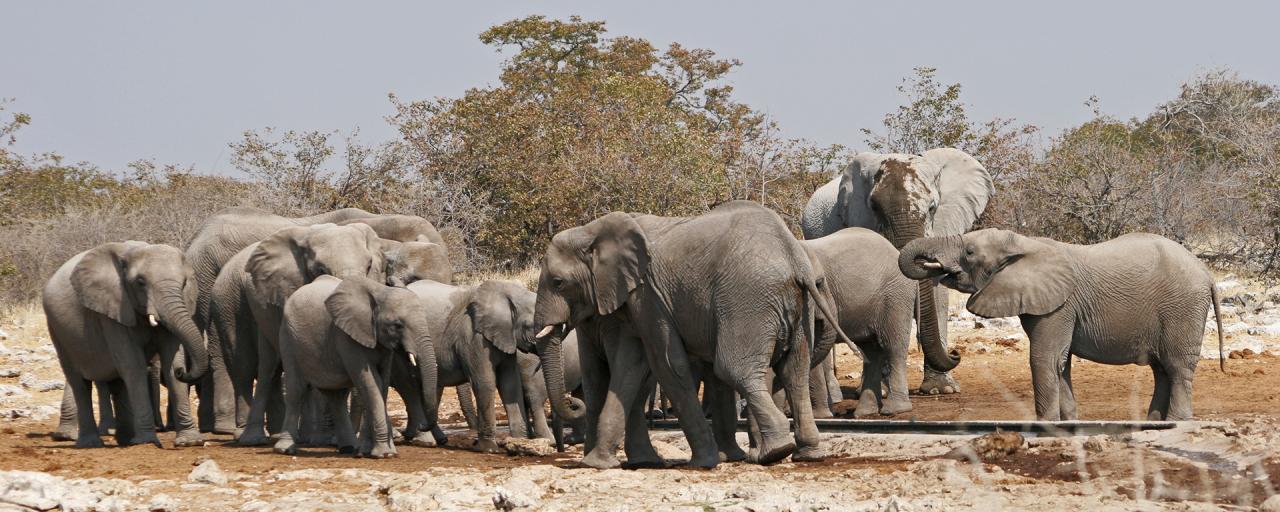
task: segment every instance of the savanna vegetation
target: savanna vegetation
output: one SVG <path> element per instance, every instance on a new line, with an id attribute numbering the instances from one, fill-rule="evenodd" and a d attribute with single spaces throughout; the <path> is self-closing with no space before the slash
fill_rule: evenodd
<path id="1" fill-rule="evenodd" d="M 742 63 L 707 50 L 672 44 L 663 49 L 640 37 L 607 35 L 604 22 L 534 16 L 496 25 L 479 38 L 507 55 L 495 85 L 471 88 L 454 97 L 417 99 L 390 96 L 396 139 L 366 143 L 355 133 L 253 129 L 229 144 L 243 179 L 204 175 L 196 169 L 138 161 L 123 169 L 103 169 L 54 154 L 20 155 L 12 148 L 23 127 L 39 119 L 18 111 L 16 101 L 0 102 L 0 241 L 0 304 L 12 306 L 35 299 L 46 276 L 74 253 L 107 240 L 140 239 L 183 246 L 205 215 L 232 205 L 258 206 L 289 216 L 343 207 L 421 215 L 440 225 L 461 272 L 501 271 L 531 264 L 553 233 L 616 209 L 670 215 L 696 214 L 726 200 L 747 199 L 763 203 L 794 224 L 808 196 L 842 166 L 850 149 L 788 138 L 770 117 L 737 99 L 724 78 Z M 1208 261 L 1258 273 L 1280 275 L 1280 93 L 1274 85 L 1245 80 L 1226 70 L 1205 73 L 1184 83 L 1178 96 L 1153 106 L 1149 116 L 1126 120 L 1107 115 L 1092 98 L 1093 119 L 1057 134 L 1044 134 L 1033 125 L 1010 119 L 971 120 L 959 84 L 942 84 L 933 68 L 919 68 L 898 87 L 904 102 L 849 147 L 858 150 L 914 152 L 949 145 L 973 154 L 993 172 L 999 191 L 980 224 L 1087 244 L 1134 231 L 1154 231 L 1186 244 Z"/>

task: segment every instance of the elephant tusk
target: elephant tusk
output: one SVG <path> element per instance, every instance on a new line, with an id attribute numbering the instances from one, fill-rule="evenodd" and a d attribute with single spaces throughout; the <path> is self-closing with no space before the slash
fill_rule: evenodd
<path id="1" fill-rule="evenodd" d="M 545 337 L 551 333 L 556 327 L 556 325 L 548 324 L 540 331 L 535 335 L 535 338 L 541 338 Z"/>
<path id="2" fill-rule="evenodd" d="M 413 353 L 409 353 L 408 356 L 410 361 L 412 365 L 417 366 L 417 363 L 415 355 Z"/>
<path id="3" fill-rule="evenodd" d="M 923 268 L 930 269 L 939 270 L 943 268 L 942 264 L 938 262 L 933 262 L 922 262 L 918 264 Z"/>
<path id="4" fill-rule="evenodd" d="M 152 314 L 148 314 L 147 318 L 148 318 L 149 325 L 152 327 L 157 327 L 160 325 L 158 321 L 156 316 Z"/>

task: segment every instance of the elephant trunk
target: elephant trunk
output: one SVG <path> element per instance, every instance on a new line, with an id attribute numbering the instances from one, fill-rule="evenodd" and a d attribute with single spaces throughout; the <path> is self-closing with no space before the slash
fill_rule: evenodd
<path id="1" fill-rule="evenodd" d="M 563 360 L 563 327 L 557 327 L 542 340 L 536 344 L 539 356 L 543 365 L 545 383 L 553 411 L 559 417 L 569 421 L 577 421 L 583 416 L 585 411 L 580 408 L 575 410 L 566 399 L 566 393 Z"/>
<path id="2" fill-rule="evenodd" d="M 162 295 L 157 312 L 161 324 L 177 337 L 180 343 L 178 359 L 175 363 L 174 374 L 176 378 L 185 383 L 195 383 L 203 377 L 209 366 L 209 357 L 204 337 L 196 325 L 192 315 L 183 297 L 180 286 L 175 285 L 172 290 Z"/>
<path id="3" fill-rule="evenodd" d="M 415 341 L 417 365 L 422 387 L 422 400 L 426 418 L 429 424 L 427 428 L 434 428 L 438 421 L 438 410 L 439 406 L 438 393 L 438 366 L 433 341 L 426 335 L 420 337 Z"/>
<path id="4" fill-rule="evenodd" d="M 902 251 L 899 258 L 899 265 L 905 276 L 918 280 L 917 307 L 917 327 L 920 333 L 921 347 L 929 367 L 940 372 L 950 371 L 960 363 L 960 354 L 956 351 L 947 352 L 941 335 L 934 292 L 937 285 L 932 279 L 941 272 L 916 272 L 916 259 L 920 254 L 914 247 L 932 245 L 934 239 L 920 239 L 924 231 L 922 225 L 913 229 L 894 230 L 894 239 L 890 241 Z M 921 270 L 934 270 L 931 268 L 921 268 Z M 905 267 L 902 262 L 911 262 Z"/>
<path id="5" fill-rule="evenodd" d="M 960 236 L 950 236 L 918 239 L 905 244 L 901 249 L 898 262 L 899 268 L 904 275 L 914 280 L 929 279 L 947 274 L 954 266 L 951 255 L 960 249 L 961 241 Z"/>

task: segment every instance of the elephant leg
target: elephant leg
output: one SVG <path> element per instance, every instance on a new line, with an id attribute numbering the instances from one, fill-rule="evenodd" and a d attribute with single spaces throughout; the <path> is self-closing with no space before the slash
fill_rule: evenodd
<path id="1" fill-rule="evenodd" d="M 204 445 L 204 439 L 195 423 L 192 413 L 190 401 L 190 385 L 177 379 L 174 375 L 173 366 L 177 361 L 179 344 L 176 339 L 162 343 L 160 357 L 161 367 L 158 374 L 164 378 L 168 393 L 168 400 L 170 412 L 169 419 L 177 433 L 174 443 L 177 447 L 200 446 Z"/>
<path id="2" fill-rule="evenodd" d="M 809 370 L 809 380 L 811 407 L 816 418 L 829 418 L 833 416 L 832 407 L 835 403 L 830 401 L 827 374 L 834 372 L 830 365 L 834 356 L 832 351 L 821 363 Z"/>
<path id="3" fill-rule="evenodd" d="M 491 453 L 497 453 L 501 451 L 495 441 L 496 433 L 496 417 L 494 409 L 494 397 L 496 389 L 496 378 L 492 367 L 484 353 L 479 354 L 468 354 L 462 358 L 465 372 L 476 400 L 477 426 L 477 438 L 475 449 L 482 452 Z"/>
<path id="4" fill-rule="evenodd" d="M 1035 408 L 1037 420 L 1054 421 L 1061 419 L 1060 396 L 1059 386 L 1064 362 L 1069 356 L 1073 323 L 1064 317 L 1049 316 L 1034 318 L 1024 322 L 1029 339 L 1030 351 L 1030 359 Z"/>
<path id="5" fill-rule="evenodd" d="M 251 407 L 243 430 L 237 440 L 237 444 L 248 446 L 266 445 L 270 442 L 264 424 L 267 405 L 273 389 L 279 387 L 280 359 L 278 351 L 271 348 L 265 339 L 258 339 L 256 382 L 252 396 Z"/>
<path id="6" fill-rule="evenodd" d="M 701 413 L 701 405 L 697 396 L 697 386 L 683 341 L 668 318 L 660 318 L 647 327 L 650 335 L 643 337 L 647 358 L 664 391 L 671 399 L 678 412 L 678 420 L 692 450 L 690 465 L 695 467 L 712 468 L 719 464 L 719 453 L 709 423 Z"/>
<path id="7" fill-rule="evenodd" d="M 1077 419 L 1077 407 L 1071 383 L 1071 369 L 1072 359 L 1069 354 L 1063 363 L 1058 386 L 1059 392 L 1059 407 L 1061 420 L 1068 421 L 1073 421 Z"/>
<path id="8" fill-rule="evenodd" d="M 608 397 L 611 378 L 610 365 L 602 348 L 596 342 L 586 343 L 580 342 L 579 346 L 583 397 L 585 408 L 584 456 L 583 463 L 593 467 L 617 467 L 620 463 L 616 457 L 616 445 L 611 443 L 609 448 L 601 448 L 600 437 L 601 423 L 607 420 L 603 417 L 605 399 Z M 622 358 L 618 357 L 614 362 L 620 365 Z M 606 421 L 617 421 L 616 417 Z"/>
<path id="9" fill-rule="evenodd" d="M 277 380 L 277 385 L 272 387 L 268 399 L 266 413 L 266 425 L 268 433 L 273 434 L 277 433 L 282 429 L 281 425 L 285 414 L 284 395 L 282 387 Z M 281 379 L 278 375 L 276 379 Z"/>
<path id="10" fill-rule="evenodd" d="M 620 402 L 627 406 L 624 412 L 625 427 L 623 435 L 624 451 L 627 457 L 627 467 L 666 467 L 666 462 L 654 448 L 649 433 L 648 417 L 645 413 L 647 390 L 652 388 L 653 377 L 644 365 L 645 371 L 633 371 L 624 376 L 617 389 Z M 641 352 L 637 342 L 632 344 L 636 352 Z M 644 364 L 641 358 L 637 363 Z M 642 358 L 642 353 L 637 356 Z"/>
<path id="11" fill-rule="evenodd" d="M 536 369 L 536 365 L 521 365 L 521 376 L 524 386 L 526 407 L 535 438 L 556 439 L 548 423 L 546 413 L 547 393 L 543 374 Z"/>
<path id="12" fill-rule="evenodd" d="M 400 397 L 405 407 L 407 415 L 407 423 L 403 433 L 404 437 L 412 440 L 420 434 L 425 434 L 419 430 L 427 423 L 425 416 L 426 414 L 422 405 L 422 396 L 421 383 L 413 377 L 414 370 L 409 361 L 406 353 L 399 351 L 394 355 L 393 368 L 390 381 L 392 386 Z"/>
<path id="13" fill-rule="evenodd" d="M 833 405 L 842 401 L 844 398 L 842 390 L 838 380 L 836 361 L 836 352 L 833 347 L 826 364 L 831 368 L 823 374 L 827 381 L 826 385 L 829 403 Z"/>
<path id="14" fill-rule="evenodd" d="M 1192 419 L 1192 383 L 1194 376 L 1195 360 L 1191 358 L 1190 363 L 1179 364 L 1175 363 L 1164 368 L 1169 380 L 1169 391 L 1168 410 L 1164 419 L 1171 421 L 1184 421 Z"/>
<path id="15" fill-rule="evenodd" d="M 881 347 L 873 343 L 868 343 L 863 346 L 861 351 L 863 355 L 862 382 L 860 387 L 858 403 L 854 413 L 855 418 L 860 418 L 878 415 L 883 407 L 883 383 L 885 354 Z"/>
<path id="16" fill-rule="evenodd" d="M 118 416 L 115 431 L 115 438 L 119 446 L 128 446 L 136 444 L 137 430 L 137 419 L 132 416 L 133 412 L 128 399 L 123 381 L 118 379 L 107 384 L 109 400 Z"/>
<path id="17" fill-rule="evenodd" d="M 910 321 L 904 317 L 900 323 L 876 333 L 874 343 L 881 348 L 880 359 L 880 366 L 887 391 L 883 396 L 880 409 L 880 414 L 889 416 L 908 412 L 913 409 L 908 384 L 908 373 L 907 358 L 910 345 Z"/>
<path id="18" fill-rule="evenodd" d="M 148 391 L 152 408 L 153 418 L 153 422 L 156 427 L 157 432 L 163 432 L 169 429 L 160 410 L 160 390 L 162 374 L 161 362 L 159 358 L 151 357 L 148 363 Z M 170 401 L 168 409 L 170 422 L 173 422 L 173 405 Z"/>
<path id="19" fill-rule="evenodd" d="M 1157 363 L 1150 366 L 1154 379 L 1154 389 L 1147 415 L 1147 420 L 1154 421 L 1162 421 L 1167 417 L 1170 404 L 1170 380 L 1169 376 L 1161 365 Z"/>
<path id="20" fill-rule="evenodd" d="M 709 368 L 704 377 L 704 401 L 709 402 L 711 406 L 713 432 L 716 437 L 717 446 L 722 462 L 734 462 L 746 459 L 746 452 L 741 449 L 736 440 L 737 426 L 737 413 L 733 389 L 714 375 Z"/>
<path id="21" fill-rule="evenodd" d="M 334 419 L 335 436 L 339 453 L 348 454 L 355 453 L 357 441 L 349 414 L 348 407 L 349 390 L 323 390 L 322 393 L 327 401 L 329 413 Z"/>
<path id="22" fill-rule="evenodd" d="M 111 325 L 110 329 L 117 332 L 106 331 L 105 335 L 111 338 L 111 356 L 123 382 L 123 391 L 130 409 L 127 414 L 135 435 L 128 439 L 131 444 L 153 444 L 159 447 L 160 443 L 156 434 L 148 387 L 148 362 L 140 348 L 136 346 L 122 327 Z M 122 411 L 117 415 L 122 424 L 126 421 L 126 413 Z"/>
<path id="23" fill-rule="evenodd" d="M 792 348 L 784 355 L 779 373 L 782 378 L 782 382 L 792 409 L 792 417 L 795 424 L 795 450 L 792 454 L 792 461 L 814 461 L 821 460 L 826 456 L 822 453 L 820 433 L 817 429 L 811 405 L 809 379 L 811 363 L 808 341 L 804 333 L 798 330 L 792 332 Z"/>
<path id="24" fill-rule="evenodd" d="M 280 433 L 272 450 L 278 453 L 292 455 L 296 454 L 300 438 L 300 430 L 301 418 L 309 388 L 287 355 L 282 355 L 284 369 L 283 376 L 286 391 L 284 395 L 285 412 Z"/>
<path id="25" fill-rule="evenodd" d="M 113 406 L 113 401 L 110 382 L 95 382 L 91 384 L 96 390 L 98 397 L 98 406 L 99 410 L 98 425 L 98 432 L 110 435 L 114 435 L 117 424 L 117 416 Z"/>
<path id="26" fill-rule="evenodd" d="M 475 396 L 473 392 L 473 388 L 469 382 L 465 382 L 455 387 L 455 391 L 459 403 L 460 409 L 468 426 L 472 431 L 479 432 L 480 428 L 480 421 L 476 406 Z"/>
<path id="27" fill-rule="evenodd" d="M 949 372 L 941 372 L 932 368 L 926 363 L 923 368 L 924 377 L 919 388 L 920 394 L 951 394 L 960 392 L 960 387 L 958 383 Z M 948 289 L 942 286 L 935 285 L 933 289 L 934 293 L 935 310 L 941 343 L 944 351 L 948 346 L 948 325 L 949 293 Z"/>
<path id="28" fill-rule="evenodd" d="M 70 380 L 66 378 L 60 406 L 59 422 L 55 430 L 50 433 L 50 437 L 54 440 L 59 441 L 68 441 L 75 440 L 78 436 L 78 419 L 76 403 Z"/>
<path id="29" fill-rule="evenodd" d="M 491 363 L 497 382 L 497 390 L 507 415 L 509 433 L 510 437 L 519 439 L 527 438 L 528 427 L 522 406 L 524 398 L 521 376 L 515 358 L 493 351 L 491 355 Z"/>
<path id="30" fill-rule="evenodd" d="M 75 404 L 76 421 L 77 421 L 76 448 L 98 448 L 103 446 L 93 412 L 94 408 L 92 395 L 93 391 L 93 383 L 81 377 L 79 373 L 72 370 L 64 365 L 63 369 L 72 398 Z"/>

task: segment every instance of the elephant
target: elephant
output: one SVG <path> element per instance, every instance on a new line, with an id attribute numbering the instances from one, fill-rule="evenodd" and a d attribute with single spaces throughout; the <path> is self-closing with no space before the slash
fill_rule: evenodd
<path id="1" fill-rule="evenodd" d="M 407 288 L 419 296 L 433 325 L 432 331 L 438 370 L 437 385 L 434 395 L 438 398 L 444 387 L 469 384 L 476 401 L 477 451 L 499 452 L 495 439 L 496 421 L 493 406 L 495 389 L 506 409 L 511 437 L 524 438 L 527 428 L 524 406 L 525 395 L 517 355 L 519 345 L 532 346 L 532 336 L 536 330 L 533 320 L 535 294 L 516 282 L 491 280 L 471 287 L 460 287 L 424 280 L 409 284 Z M 437 444 L 445 441 L 437 425 L 438 419 L 433 411 L 426 411 L 426 419 Z M 430 445 L 431 441 L 419 437 L 414 443 Z M 431 394 L 432 388 L 424 383 L 422 387 L 424 394 Z M 468 400 L 460 393 L 460 403 Z"/>
<path id="2" fill-rule="evenodd" d="M 545 381 L 541 360 L 537 355 L 533 344 L 518 346 L 521 351 L 518 356 L 527 405 L 534 435 L 539 438 L 555 440 L 559 443 L 575 444 L 585 431 L 585 425 L 581 417 L 572 422 L 574 434 L 569 439 L 563 436 L 562 418 L 557 417 L 553 418 L 553 425 L 548 425 L 545 406 L 549 397 Z M 581 385 L 581 367 L 578 357 L 578 341 L 576 332 L 569 332 L 562 342 L 564 358 L 562 363 L 566 389 L 572 392 L 579 389 Z"/>
<path id="3" fill-rule="evenodd" d="M 1220 358 L 1223 340 L 1219 298 L 1213 277 L 1205 265 L 1180 244 L 1155 234 L 1133 233 L 1094 245 L 1075 245 L 1044 238 L 1030 238 L 1006 230 L 986 229 L 965 234 L 916 240 L 903 247 L 899 259 L 900 270 L 911 279 L 939 279 L 944 286 L 972 294 L 965 305 L 970 312 L 983 317 L 1018 316 L 1028 337 L 1036 416 L 1038 420 L 1076 420 L 1076 401 L 1071 385 L 1072 355 L 1100 363 L 1150 365 L 1156 385 L 1148 410 L 1148 420 L 1187 420 L 1192 418 L 1191 388 L 1210 304 L 1216 316 Z"/>
<path id="4" fill-rule="evenodd" d="M 387 285 L 404 287 L 413 282 L 426 279 L 446 284 L 452 284 L 452 267 L 446 248 L 442 245 L 430 242 L 416 240 L 405 242 L 383 239 L 382 246 L 386 267 Z"/>
<path id="5" fill-rule="evenodd" d="M 892 415 L 910 411 L 912 407 L 908 392 L 906 363 L 918 283 L 903 275 L 897 266 L 899 251 L 878 233 L 862 228 L 845 228 L 827 236 L 801 242 L 815 260 L 823 278 L 821 288 L 831 295 L 842 330 L 852 339 L 863 356 L 863 378 L 855 417 L 863 417 L 875 414 Z M 949 364 L 942 343 L 924 345 L 925 358 L 944 358 L 937 366 Z M 835 333 L 820 321 L 816 328 L 821 346 L 834 344 Z M 815 382 L 832 375 L 815 367 Z M 831 403 L 818 403 L 817 408 L 829 408 Z M 821 382 L 814 386 L 820 389 L 826 382 Z M 888 392 L 883 394 L 882 381 Z M 820 398 L 822 394 L 817 392 L 814 399 Z"/>
<path id="6" fill-rule="evenodd" d="M 399 351 L 415 358 L 421 381 L 428 387 L 435 388 L 437 370 L 428 317 L 421 300 L 412 292 L 356 275 L 341 280 L 331 276 L 321 276 L 289 297 L 284 306 L 280 342 L 280 350 L 286 382 L 286 401 L 285 427 L 272 450 L 278 453 L 295 455 L 303 398 L 308 389 L 318 389 L 326 395 L 337 428 L 340 452 L 353 451 L 357 454 L 377 458 L 397 456 L 385 407 L 393 355 Z M 347 392 L 353 388 L 365 414 L 358 447 L 354 438 L 346 406 Z M 423 393 L 423 406 L 433 417 L 439 407 L 434 393 Z"/>
<path id="7" fill-rule="evenodd" d="M 168 425 L 160 413 L 160 402 L 161 362 L 157 354 L 148 361 L 148 387 L 151 400 L 154 421 L 157 431 L 175 430 L 178 418 L 177 401 L 171 400 L 167 407 Z M 60 407 L 59 421 L 57 427 L 50 434 L 52 439 L 58 441 L 74 441 L 78 436 L 78 414 L 74 397 L 68 381 L 64 386 Z M 110 387 L 109 383 L 93 383 L 98 397 L 98 432 L 112 435 L 116 427 L 115 413 L 111 405 Z"/>
<path id="8" fill-rule="evenodd" d="M 882 233 L 897 249 L 920 237 L 958 235 L 971 229 L 984 210 L 994 191 L 992 180 L 985 168 L 971 156 L 954 148 L 936 148 L 918 155 L 858 153 L 839 175 L 815 191 L 803 209 L 801 225 L 805 239 L 817 239 L 846 227 L 862 227 Z M 921 346 L 932 344 L 934 338 L 947 342 L 947 293 L 928 280 L 919 283 L 917 313 L 918 335 Z M 919 391 L 926 394 L 960 392 L 959 384 L 947 373 L 952 367 L 933 367 L 927 362 Z"/>
<path id="9" fill-rule="evenodd" d="M 719 205 L 701 216 L 680 218 L 615 212 L 555 234 L 546 250 L 539 279 L 535 323 L 542 326 L 535 345 L 543 363 L 547 388 L 557 415 L 569 419 L 579 417 L 564 399 L 563 335 L 571 327 L 578 332 L 587 421 L 585 466 L 614 467 L 619 437 L 625 435 L 629 466 L 666 465 L 649 444 L 643 416 L 644 389 L 651 370 L 678 411 L 700 411 L 696 379 L 706 374 L 713 415 L 712 427 L 701 414 L 679 414 L 679 422 L 693 452 L 689 465 L 712 468 L 723 459 L 770 464 L 791 456 L 793 460 L 814 460 L 822 457 L 808 394 L 814 302 L 825 318 L 834 318 L 832 308 L 817 293 L 813 270 L 803 249 L 777 214 L 750 201 L 733 201 Z M 743 452 L 734 439 L 737 423 L 734 390 L 747 400 L 750 415 L 758 426 L 750 452 Z M 772 401 L 769 371 L 775 370 L 795 410 L 796 436 L 792 436 L 788 420 Z"/>
<path id="10" fill-rule="evenodd" d="M 79 411 L 76 447 L 99 447 L 103 445 L 94 419 L 91 382 L 108 383 L 117 418 L 116 439 L 122 445 L 149 443 L 159 445 L 148 377 L 150 356 L 159 354 L 163 374 L 175 377 L 169 382 L 170 400 L 178 409 L 176 446 L 204 444 L 190 413 L 187 385 L 203 377 L 209 365 L 206 343 L 192 316 L 199 288 L 192 268 L 181 251 L 171 246 L 132 241 L 103 244 L 72 257 L 55 272 L 44 288 L 42 300 L 51 339 Z"/>
<path id="11" fill-rule="evenodd" d="M 346 208 L 307 217 L 289 218 L 253 207 L 231 207 L 219 211 L 207 218 L 188 242 L 185 256 L 195 270 L 199 291 L 195 317 L 197 325 L 203 332 L 209 329 L 209 306 L 215 281 L 223 266 L 245 247 L 262 240 L 283 228 L 338 222 L 352 219 L 372 217 L 376 215 L 357 208 Z M 218 346 L 211 346 L 210 370 L 205 380 L 199 384 L 197 391 L 201 397 L 198 414 L 201 432 L 212 432 L 222 434 L 234 434 L 238 428 L 233 389 Z"/>
<path id="12" fill-rule="evenodd" d="M 322 274 L 343 277 L 354 275 L 366 276 L 381 282 L 385 281 L 382 241 L 367 224 L 356 223 L 344 226 L 329 224 L 290 227 L 278 231 L 262 241 L 247 246 L 226 263 L 215 282 L 210 307 L 210 345 L 220 350 L 235 391 L 237 410 L 244 411 L 243 428 L 236 441 L 244 446 L 268 443 L 264 420 L 269 401 L 278 388 L 277 376 L 280 371 L 278 340 L 283 304 L 294 291 Z"/>

